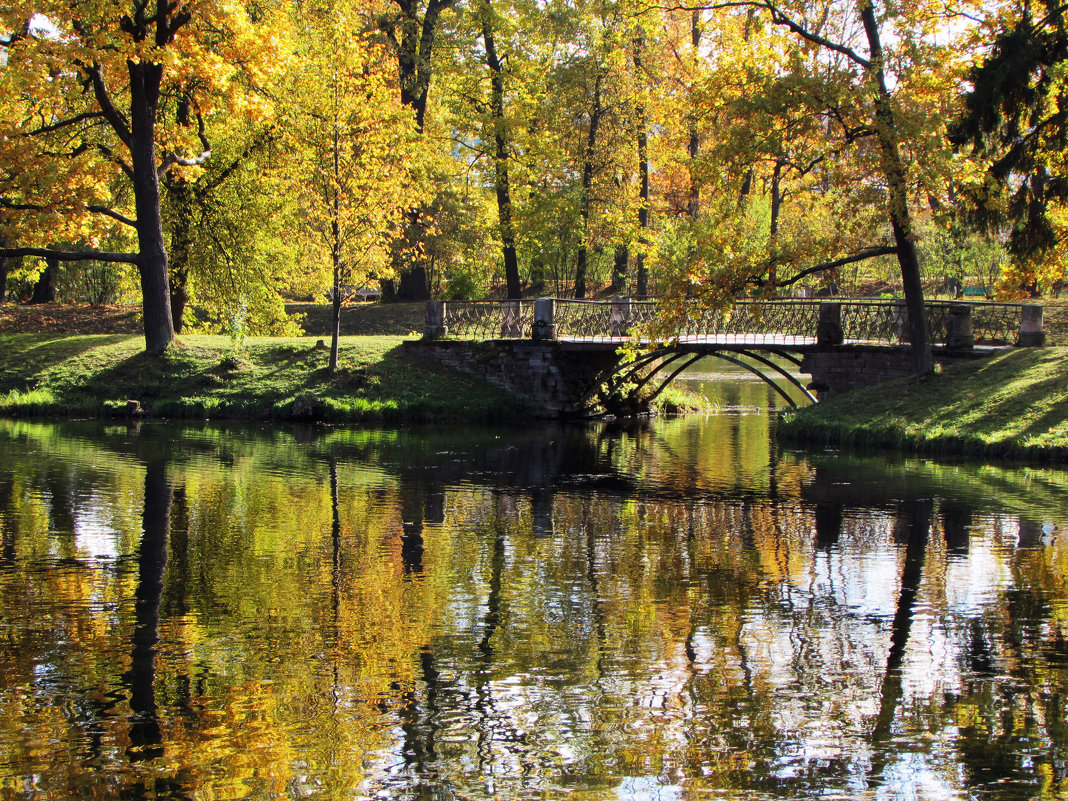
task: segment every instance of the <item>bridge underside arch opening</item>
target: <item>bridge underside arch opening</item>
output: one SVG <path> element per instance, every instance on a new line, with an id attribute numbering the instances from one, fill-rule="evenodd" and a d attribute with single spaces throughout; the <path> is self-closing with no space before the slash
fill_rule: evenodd
<path id="1" fill-rule="evenodd" d="M 607 386 L 607 393 L 602 390 L 599 405 L 608 413 L 633 410 L 638 405 L 648 408 L 672 382 L 701 359 L 713 357 L 744 369 L 758 378 L 770 387 L 792 408 L 798 405 L 795 396 L 782 386 L 783 380 L 811 403 L 817 400 L 797 376 L 765 355 L 746 349 L 684 349 L 665 347 L 644 353 L 635 360 L 616 367 L 601 388 Z M 800 357 L 787 351 L 778 349 L 765 352 L 779 357 L 797 368 L 801 363 Z"/>

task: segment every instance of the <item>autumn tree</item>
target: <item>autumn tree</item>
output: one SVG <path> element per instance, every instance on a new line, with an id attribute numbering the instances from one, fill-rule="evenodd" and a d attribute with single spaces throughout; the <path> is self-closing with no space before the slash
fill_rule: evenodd
<path id="1" fill-rule="evenodd" d="M 136 265 L 140 274 L 146 349 L 151 354 L 163 354 L 174 337 L 168 282 L 168 257 L 161 214 L 160 175 L 175 170 L 200 168 L 212 154 L 204 117 L 216 104 L 223 103 L 234 113 L 257 113 L 243 101 L 265 73 L 284 63 L 277 17 L 262 5 L 210 2 L 193 6 L 135 0 L 126 9 L 90 0 L 67 3 L 46 1 L 7 3 L 0 12 L 0 29 L 6 33 L 6 67 L 0 71 L 0 98 L 12 115 L 5 123 L 2 200 L 8 247 L 0 252 L 8 256 L 28 255 L 75 261 L 88 258 Z M 134 232 L 137 249 L 125 253 L 87 249 L 65 250 L 49 247 L 53 216 L 85 220 L 95 215 Z M 129 205 L 112 206 L 102 184 L 119 175 L 131 185 Z M 92 227 L 89 244 L 97 240 L 99 227 Z"/>
<path id="2" fill-rule="evenodd" d="M 208 127 L 213 133 L 213 156 L 200 170 L 169 171 L 162 177 L 164 230 L 168 245 L 171 310 L 176 333 L 183 332 L 187 316 L 202 330 L 246 330 L 250 333 L 294 333 L 299 329 L 286 317 L 282 290 L 306 290 L 302 266 L 287 241 L 287 232 L 298 222 L 276 163 L 280 135 L 276 119 L 249 120 L 220 111 L 208 118 Z M 186 315 L 192 303 L 201 312 L 197 315 Z"/>
<path id="3" fill-rule="evenodd" d="M 809 266 L 809 273 L 840 267 L 890 253 L 896 258 L 903 285 L 916 373 L 925 375 L 932 367 L 929 336 L 926 326 L 920 265 L 915 242 L 917 234 L 913 206 L 918 195 L 937 194 L 938 171 L 948 160 L 944 133 L 936 130 L 939 116 L 930 114 L 933 99 L 942 99 L 950 92 L 961 61 L 954 47 L 936 43 L 935 32 L 949 39 L 948 10 L 918 2 L 881 9 L 871 0 L 850 4 L 827 3 L 816 6 L 789 3 L 733 2 L 708 6 L 729 17 L 743 12 L 755 15 L 758 24 L 787 32 L 794 43 L 795 62 L 786 62 L 782 74 L 804 76 L 796 67 L 804 64 L 806 74 L 804 92 L 843 147 L 839 158 L 850 159 L 861 168 L 848 191 L 876 189 L 889 233 L 888 242 L 878 240 L 847 254 Z M 787 159 L 776 157 L 770 161 L 769 183 L 783 180 Z M 835 70 L 819 81 L 819 65 L 835 64 Z M 884 29 L 893 27 L 889 47 L 884 41 Z M 792 145 L 792 135 L 781 140 Z M 779 156 L 790 155 L 779 147 Z"/>
<path id="4" fill-rule="evenodd" d="M 427 0 L 425 5 L 419 0 L 394 0 L 377 18 L 377 25 L 387 38 L 396 61 L 399 83 L 399 99 L 402 107 L 410 111 L 416 133 L 422 136 L 425 132 L 431 83 L 436 73 L 436 51 L 440 46 L 442 15 L 456 4 L 456 0 Z M 395 248 L 395 266 L 400 269 L 398 297 L 418 300 L 427 298 L 426 266 L 421 259 L 420 247 L 425 231 L 430 225 L 414 206 L 406 216 L 404 238 L 398 238 L 399 247 Z"/>
<path id="5" fill-rule="evenodd" d="M 346 289 L 391 276 L 390 246 L 403 214 L 418 203 L 411 179 L 419 148 L 409 109 L 398 103 L 383 49 L 362 33 L 359 9 L 341 0 L 302 4 L 296 21 L 301 32 L 300 66 L 290 90 L 291 112 L 285 123 L 288 145 L 287 180 L 303 216 L 298 231 L 310 264 L 329 273 L 332 298 L 332 335 L 330 369 L 337 369 L 341 306 Z"/>

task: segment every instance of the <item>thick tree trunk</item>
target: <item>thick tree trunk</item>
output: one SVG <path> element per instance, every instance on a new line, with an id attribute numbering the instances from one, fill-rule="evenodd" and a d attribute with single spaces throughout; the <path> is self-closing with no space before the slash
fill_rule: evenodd
<path id="1" fill-rule="evenodd" d="M 167 254 L 163 234 L 154 132 L 163 67 L 159 64 L 130 62 L 128 66 L 131 86 L 131 112 L 130 143 L 139 250 L 139 268 L 143 301 L 143 318 L 147 352 L 151 355 L 163 355 L 175 336 L 171 313 Z"/>
<path id="2" fill-rule="evenodd" d="M 0 256 L 0 306 L 5 305 L 7 298 L 8 259 L 6 256 Z M 0 247 L 4 246 L 3 240 L 0 240 Z"/>
<path id="3" fill-rule="evenodd" d="M 432 57 L 441 12 L 450 7 L 455 0 L 429 0 L 423 18 L 419 20 L 419 0 L 394 0 L 402 15 L 396 26 L 399 30 L 399 37 L 391 24 L 385 27 L 397 52 L 401 104 L 413 110 L 416 131 L 423 134 L 432 73 Z M 427 301 L 430 296 L 425 265 L 417 258 L 411 260 L 399 254 L 394 260 L 394 266 L 399 276 L 393 297 L 398 300 Z M 418 212 L 414 211 L 406 216 L 406 239 L 416 245 L 423 239 Z"/>
<path id="4" fill-rule="evenodd" d="M 419 5 L 418 0 L 395 0 L 401 12 L 401 18 L 399 22 L 400 36 L 390 31 L 397 53 L 402 104 L 413 109 L 417 130 L 423 132 L 432 72 L 432 54 L 436 39 L 438 20 L 441 12 L 452 5 L 453 0 L 429 0 L 421 22 L 418 17 Z"/>
<path id="5" fill-rule="evenodd" d="M 909 208 L 905 165 L 900 156 L 897 131 L 890 94 L 886 84 L 880 35 L 872 0 L 859 0 L 859 11 L 869 45 L 870 63 L 869 71 L 874 84 L 874 100 L 876 112 L 876 128 L 880 150 L 882 171 L 887 182 L 889 213 L 903 284 L 915 373 L 920 376 L 929 374 L 933 368 L 930 338 L 925 311 L 919 260 L 913 239 L 912 225 Z"/>
<path id="6" fill-rule="evenodd" d="M 40 274 L 33 290 L 29 304 L 41 304 L 52 303 L 56 301 L 55 275 L 58 270 L 58 260 L 53 257 L 47 257 L 45 270 Z"/>
<path id="7" fill-rule="evenodd" d="M 594 163 L 599 125 L 604 112 L 601 103 L 601 91 L 602 75 L 598 74 L 595 81 L 593 101 L 590 113 L 590 118 L 582 177 L 580 200 L 580 240 L 576 263 L 574 290 L 574 298 L 585 299 L 587 290 L 588 228 L 591 200 L 590 196 L 595 166 Z"/>
<path id="8" fill-rule="evenodd" d="M 508 164 L 508 143 L 504 117 L 504 83 L 503 66 L 496 52 L 491 3 L 487 0 L 481 7 L 483 37 L 486 54 L 486 61 L 491 76 L 491 112 L 494 129 L 495 155 L 494 161 L 496 194 L 508 299 L 521 299 L 522 294 L 517 257 Z"/>

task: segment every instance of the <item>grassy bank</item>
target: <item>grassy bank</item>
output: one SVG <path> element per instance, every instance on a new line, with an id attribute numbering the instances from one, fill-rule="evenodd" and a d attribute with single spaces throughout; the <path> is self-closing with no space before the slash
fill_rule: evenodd
<path id="1" fill-rule="evenodd" d="M 1013 350 L 992 358 L 952 367 L 921 381 L 906 380 L 883 384 L 823 401 L 817 405 L 786 413 L 777 431 L 785 440 L 845 445 L 888 447 L 920 453 L 1042 460 L 1068 461 L 1068 347 Z"/>
<path id="2" fill-rule="evenodd" d="M 136 335 L 80 335 L 0 334 L 0 416 L 143 416 L 196 419 L 283 420 L 378 423 L 417 422 L 488 422 L 529 419 L 533 413 L 516 397 L 472 377 L 419 359 L 402 346 L 403 336 L 343 336 L 337 373 L 328 372 L 328 348 L 317 345 L 317 337 L 250 338 L 238 347 L 229 338 L 216 336 L 182 336 L 162 359 L 145 355 L 143 337 Z M 679 390 L 665 392 L 659 403 L 661 411 L 687 411 L 706 407 L 702 400 Z"/>
<path id="3" fill-rule="evenodd" d="M 124 335 L 80 335 L 0 334 L 0 414 L 85 416 L 146 414 L 161 417 L 227 419 L 292 419 L 363 422 L 502 420 L 522 415 L 515 398 L 466 376 L 428 364 L 413 362 L 401 346 L 402 337 L 343 337 L 339 371 L 328 373 L 328 349 L 316 346 L 316 338 L 251 338 L 238 348 L 227 337 L 185 336 L 160 359 L 145 356 L 143 337 Z"/>

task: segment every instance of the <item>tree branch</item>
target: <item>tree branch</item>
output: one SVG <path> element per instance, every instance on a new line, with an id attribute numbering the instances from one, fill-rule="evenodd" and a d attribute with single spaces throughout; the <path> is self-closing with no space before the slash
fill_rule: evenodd
<path id="1" fill-rule="evenodd" d="M 34 130 L 26 132 L 24 135 L 29 136 L 34 136 L 52 132 L 92 119 L 104 118 L 103 112 L 87 112 L 68 119 L 58 121 L 47 125 L 43 125 Z"/>
<path id="2" fill-rule="evenodd" d="M 82 261 L 93 260 L 114 263 L 120 263 L 139 264 L 139 254 L 89 250 L 79 251 L 60 251 L 47 248 L 26 247 L 14 248 L 0 247 L 0 257 L 17 258 L 26 256 L 53 259 L 61 261 Z"/>
<path id="3" fill-rule="evenodd" d="M 91 66 L 82 66 L 92 86 L 95 98 L 103 114 L 119 138 L 127 147 L 131 147 L 132 137 L 130 127 L 125 118 L 112 102 L 101 73 L 99 63 Z"/>
<path id="4" fill-rule="evenodd" d="M 130 218 L 120 213 L 106 207 L 98 205 L 87 205 L 89 211 L 107 216 L 125 225 L 136 228 L 136 220 Z"/>
<path id="5" fill-rule="evenodd" d="M 734 8 L 746 8 L 762 10 L 771 13 L 771 23 L 785 27 L 795 34 L 812 43 L 841 54 L 865 69 L 870 69 L 870 61 L 848 46 L 833 41 L 812 32 L 789 17 L 769 0 L 728 0 L 727 2 L 691 4 L 649 5 L 644 8 L 668 11 L 683 11 L 722 10 Z"/>
<path id="6" fill-rule="evenodd" d="M 790 286 L 802 279 L 815 273 L 833 269 L 857 262 L 886 255 L 893 255 L 897 253 L 897 246 L 873 246 L 855 254 L 812 266 L 801 271 L 789 279 L 777 283 L 781 286 Z M 753 282 L 760 286 L 766 285 L 766 281 L 756 278 Z"/>

